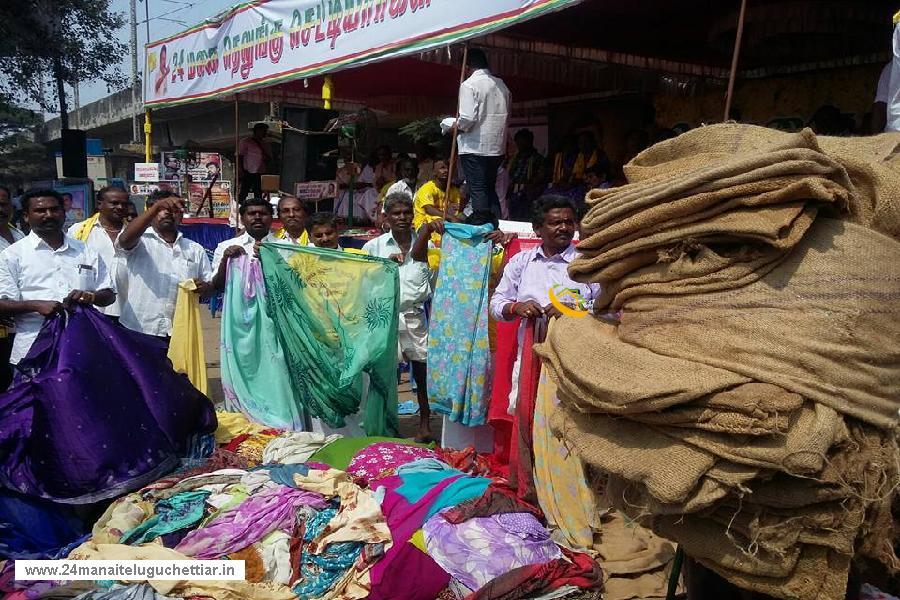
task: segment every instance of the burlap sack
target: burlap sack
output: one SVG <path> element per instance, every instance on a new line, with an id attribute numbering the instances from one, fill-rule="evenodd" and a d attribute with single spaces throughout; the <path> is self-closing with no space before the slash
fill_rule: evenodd
<path id="1" fill-rule="evenodd" d="M 789 510 L 780 510 L 741 501 L 735 498 L 729 498 L 706 516 L 719 524 L 738 543 L 737 538 L 743 541 L 745 550 L 758 548 L 774 554 L 785 554 L 798 544 L 810 544 L 827 547 L 848 555 L 853 555 L 855 542 L 865 518 L 865 511 L 862 500 L 855 498 L 846 498 L 839 501 L 812 505 Z"/>
<path id="2" fill-rule="evenodd" d="M 824 466 L 828 452 L 834 446 L 847 440 L 848 434 L 842 418 L 835 410 L 820 404 L 808 403 L 792 415 L 787 433 L 764 436 L 749 436 L 725 434 L 682 427 L 669 427 L 653 426 L 657 431 L 705 450 L 715 456 L 738 464 L 796 474 L 813 475 L 821 471 Z"/>
<path id="3" fill-rule="evenodd" d="M 660 570 L 671 561 L 675 553 L 675 549 L 672 543 L 656 535 L 633 520 L 627 519 L 618 511 L 612 511 L 603 516 L 599 535 L 600 541 L 593 546 L 596 553 L 596 558 L 604 573 L 619 575 L 632 575 Z"/>
<path id="4" fill-rule="evenodd" d="M 761 549 L 754 553 L 746 552 L 727 535 L 725 527 L 715 521 L 704 516 L 691 515 L 666 515 L 656 516 L 649 520 L 652 526 L 653 531 L 666 538 L 677 542 L 683 549 L 685 554 L 695 559 L 709 561 L 717 572 L 725 569 L 751 575 L 770 577 L 787 577 L 795 570 L 801 549 L 797 545 L 784 554 L 769 553 Z M 750 544 L 747 540 L 737 540 L 745 546 Z"/>
<path id="5" fill-rule="evenodd" d="M 666 597 L 669 575 L 668 570 L 660 569 L 656 571 L 632 576 L 618 575 L 609 575 L 604 582 L 602 598 L 606 600 L 645 600 Z M 603 575 L 607 575 L 606 570 Z"/>
<path id="6" fill-rule="evenodd" d="M 629 419 L 648 424 L 687 428 L 729 434 L 764 435 L 786 432 L 792 414 L 803 405 L 802 397 L 769 384 L 759 383 L 749 383 L 709 395 L 687 404 L 676 406 L 657 412 L 632 414 Z"/>
<path id="7" fill-rule="evenodd" d="M 592 318 L 562 318 L 556 320 L 545 343 L 535 346 L 535 350 L 543 359 L 544 366 L 558 387 L 560 403 L 584 412 L 603 412 L 622 415 L 661 410 L 671 406 L 686 403 L 719 391 L 750 382 L 748 378 L 719 369 L 697 364 L 689 360 L 672 358 L 655 354 L 637 346 L 623 344 L 616 335 L 616 327 Z"/>
<path id="8" fill-rule="evenodd" d="M 851 221 L 896 238 L 900 237 L 900 142 L 900 134 L 890 133 L 873 137 L 847 138 L 817 137 L 815 142 L 820 151 L 840 164 L 848 175 L 854 194 L 848 208 Z M 742 156 L 764 153 L 771 149 L 804 145 L 798 138 L 813 136 L 809 129 L 799 133 L 786 133 L 758 126 L 735 124 L 720 124 L 696 129 L 648 148 L 624 167 L 629 182 L 636 183 L 656 178 L 681 177 L 685 173 Z"/>
<path id="9" fill-rule="evenodd" d="M 644 296 L 662 296 L 709 293 L 744 286 L 757 281 L 777 266 L 786 257 L 782 251 L 765 251 L 745 245 L 723 245 L 713 248 L 693 240 L 686 240 L 662 253 L 656 252 L 651 263 L 604 284 L 594 306 L 598 313 L 620 311 L 632 298 Z M 620 261 L 620 265 L 628 261 Z"/>
<path id="10" fill-rule="evenodd" d="M 747 485 L 753 480 L 763 474 L 759 469 L 738 465 L 724 461 L 720 461 L 707 472 L 683 502 L 675 503 L 663 503 L 652 496 L 642 484 L 634 482 L 615 476 L 608 476 L 604 488 L 604 498 L 612 505 L 632 518 L 637 519 L 648 514 L 663 515 L 678 515 L 697 512 L 710 507 L 728 496 L 749 492 Z"/>
<path id="11" fill-rule="evenodd" d="M 653 497 L 664 503 L 676 503 L 684 501 L 697 485 L 701 477 L 715 465 L 715 458 L 707 452 L 659 433 L 653 432 L 649 427 L 621 418 L 616 418 L 595 414 L 572 413 L 561 406 L 550 416 L 551 429 L 572 445 L 573 449 L 583 462 L 598 469 L 644 485 Z M 559 395 L 562 402 L 563 395 L 560 389 Z"/>
<path id="12" fill-rule="evenodd" d="M 737 373 L 755 381 L 768 382 L 876 426 L 889 429 L 896 425 L 900 406 L 900 302 L 900 243 L 851 223 L 819 218 L 802 242 L 779 266 L 755 283 L 736 289 L 693 296 L 639 297 L 629 301 L 616 332 L 625 345 L 618 347 L 604 339 L 595 360 L 604 365 L 622 357 L 621 347 L 638 346 L 659 354 Z M 589 328 L 580 326 L 568 332 L 567 346 L 595 350 L 598 339 Z M 644 377 L 668 378 L 672 371 L 658 371 L 654 376 L 644 370 Z M 567 357 L 558 368 L 566 369 L 578 361 Z M 555 345 L 555 332 L 551 332 L 548 345 Z M 590 396 L 590 391 L 582 389 L 579 395 Z"/>
<path id="13" fill-rule="evenodd" d="M 787 137 L 767 148 L 713 159 L 697 165 L 692 156 L 684 157 L 685 163 L 675 154 L 670 155 L 671 160 L 659 168 L 674 167 L 669 173 L 661 172 L 649 179 L 606 190 L 592 190 L 586 200 L 591 207 L 582 220 L 583 240 L 589 253 L 619 239 L 627 240 L 639 233 L 652 231 L 653 227 L 708 219 L 718 214 L 744 207 L 764 207 L 796 202 L 834 204 L 836 211 L 844 209 L 855 191 L 845 170 L 837 161 L 823 153 L 812 133 L 807 130 Z"/>
<path id="14" fill-rule="evenodd" d="M 792 573 L 783 577 L 766 574 L 754 576 L 740 571 L 723 567 L 711 559 L 699 556 L 698 561 L 705 566 L 712 569 L 731 583 L 741 588 L 785 600 L 844 600 L 850 564 L 849 556 L 818 546 L 808 545 L 802 547 L 802 551 L 796 562 L 796 566 Z"/>
<path id="15" fill-rule="evenodd" d="M 813 222 L 817 212 L 815 208 L 800 209 L 794 205 L 752 213 L 734 212 L 719 216 L 717 220 L 694 225 L 675 232 L 648 236 L 645 241 L 653 246 L 638 249 L 635 253 L 605 265 L 620 249 L 594 259 L 578 258 L 571 264 L 570 273 L 577 277 L 580 268 L 590 269 L 590 280 L 602 284 L 602 290 L 595 302 L 595 310 L 618 310 L 630 297 L 649 293 L 661 295 L 695 294 L 728 289 L 754 281 L 777 264 L 801 239 Z M 766 226 L 771 227 L 772 240 L 763 244 Z"/>
<path id="16" fill-rule="evenodd" d="M 695 177 L 699 187 L 677 191 L 665 184 L 653 183 L 652 190 L 641 184 L 591 191 L 586 200 L 594 206 L 584 217 L 579 251 L 589 257 L 595 257 L 663 231 L 678 231 L 707 222 L 728 225 L 719 229 L 726 232 L 744 226 L 753 231 L 752 221 L 720 221 L 731 214 L 761 215 L 756 226 L 763 234 L 757 236 L 760 242 L 777 242 L 784 234 L 771 226 L 776 223 L 791 223 L 803 209 L 832 205 L 837 212 L 848 203 L 850 191 L 844 187 L 847 183 L 842 171 L 835 163 L 825 166 L 812 163 L 811 173 L 799 173 L 767 179 L 757 179 L 770 173 L 772 166 L 752 174 L 740 174 L 739 178 L 710 182 L 704 177 Z M 797 163 L 787 162 L 776 166 L 781 171 L 793 170 Z M 833 181 L 818 172 L 833 170 L 839 181 Z M 779 208 L 793 207 L 793 213 L 778 213 Z M 647 202 L 647 191 L 657 196 Z"/>

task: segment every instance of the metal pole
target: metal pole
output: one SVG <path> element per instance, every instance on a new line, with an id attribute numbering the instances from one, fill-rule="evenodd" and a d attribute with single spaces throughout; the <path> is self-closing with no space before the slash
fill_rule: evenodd
<path id="1" fill-rule="evenodd" d="M 80 97 L 79 82 L 75 81 L 73 85 L 73 90 L 74 112 L 73 114 L 75 123 L 75 127 L 76 129 L 80 128 L 80 118 L 79 114 L 80 106 Z"/>
<path id="2" fill-rule="evenodd" d="M 723 121 L 729 120 L 738 63 L 745 20 L 747 0 L 741 0 L 741 4 L 738 21 L 733 55 L 726 96 Z"/>
<path id="3" fill-rule="evenodd" d="M 150 41 L 150 29 L 149 6 L 149 0 L 142 0 L 144 4 L 145 8 L 145 21 L 146 27 L 147 45 Z M 146 65 L 146 59 L 145 62 Z"/>
<path id="4" fill-rule="evenodd" d="M 450 162 L 448 166 L 448 180 L 444 198 L 443 215 L 444 220 L 446 220 L 449 205 L 455 166 L 457 161 L 457 152 L 458 148 L 456 124 L 454 124 L 452 132 L 452 142 L 450 158 Z M 465 80 L 465 76 L 467 65 L 468 49 L 468 45 L 465 43 L 464 48 L 460 77 L 460 87 Z M 457 122 L 459 118 L 459 102 L 457 106 L 456 116 Z"/>
<path id="5" fill-rule="evenodd" d="M 233 166 L 234 172 L 235 184 L 233 187 L 234 190 L 238 190 L 238 193 L 242 193 L 242 189 L 243 183 L 240 176 L 240 160 L 241 160 L 239 152 L 240 141 L 239 112 L 239 95 L 235 93 L 234 100 L 234 137 L 235 161 Z"/>
<path id="6" fill-rule="evenodd" d="M 145 109 L 145 116 L 144 128 L 145 138 L 145 162 L 152 162 L 152 134 L 151 113 L 150 109 Z"/>
<path id="7" fill-rule="evenodd" d="M 130 0 L 130 46 L 132 66 L 132 111 L 133 133 L 133 142 L 138 143 L 140 138 L 139 119 L 138 115 L 140 103 L 138 96 L 138 66 L 137 43 L 137 23 L 136 0 Z"/>

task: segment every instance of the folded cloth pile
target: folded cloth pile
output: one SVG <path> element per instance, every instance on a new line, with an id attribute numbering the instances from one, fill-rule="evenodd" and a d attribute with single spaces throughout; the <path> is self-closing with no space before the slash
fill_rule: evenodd
<path id="1" fill-rule="evenodd" d="M 441 459 L 442 453 L 404 440 L 384 438 L 343 438 L 274 430 L 259 431 L 234 415 L 224 413 L 216 436 L 222 445 L 199 466 L 172 474 L 115 500 L 93 526 L 89 540 L 81 536 L 30 536 L 27 555 L 74 559 L 244 560 L 246 581 L 203 581 L 187 579 L 149 582 L 143 586 L 115 585 L 107 591 L 93 582 L 80 582 L 74 587 L 55 582 L 51 592 L 71 597 L 83 593 L 86 600 L 155 600 L 190 597 L 280 599 L 382 599 L 431 600 L 435 598 L 513 600 L 534 593 L 550 593 L 559 598 L 586 588 L 599 589 L 602 583 L 600 568 L 590 556 L 561 549 L 551 538 L 539 509 L 519 503 L 505 482 L 476 474 L 477 456 L 459 470 Z M 0 563 L 0 591 L 31 593 L 6 583 L 14 566 Z M 240 453 L 252 441 L 252 453 Z M 0 535 L 0 551 L 7 536 Z"/>
<path id="2" fill-rule="evenodd" d="M 818 138 L 809 131 L 788 134 L 753 126 L 719 125 L 698 129 L 648 149 L 626 166 L 629 185 L 589 194 L 579 252 L 569 271 L 576 279 L 601 283 L 605 290 L 594 308 L 604 318 L 560 319 L 538 351 L 558 386 L 560 404 L 549 421 L 588 465 L 606 474 L 605 490 L 610 502 L 663 536 L 679 542 L 687 554 L 740 587 L 782 598 L 843 598 L 851 561 L 873 559 L 896 571 L 899 564 L 892 545 L 891 499 L 898 487 L 897 432 L 900 385 L 900 163 L 895 155 L 900 135 L 850 139 Z"/>

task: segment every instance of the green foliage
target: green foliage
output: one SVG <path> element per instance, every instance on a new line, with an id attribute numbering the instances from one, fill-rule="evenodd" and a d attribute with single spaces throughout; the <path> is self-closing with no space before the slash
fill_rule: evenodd
<path id="1" fill-rule="evenodd" d="M 102 79 L 112 89 L 121 89 L 128 79 L 118 68 L 121 58 L 127 51 L 126 46 L 115 38 L 115 32 L 125 24 L 124 16 L 110 11 L 110 0 L 0 0 L 0 80 L 4 92 L 19 103 L 34 102 L 49 112 L 59 107 L 56 86 L 48 83 L 58 78 L 71 85 Z"/>
<path id="2" fill-rule="evenodd" d="M 36 179 L 49 179 L 55 177 L 55 168 L 53 160 L 44 146 L 31 141 L 29 133 L 32 128 L 40 123 L 40 115 L 33 111 L 21 108 L 11 103 L 8 97 L 0 94 L 0 182 L 9 185 L 18 185 L 24 182 Z"/>
<path id="3" fill-rule="evenodd" d="M 433 144 L 440 141 L 442 137 L 440 122 L 441 120 L 433 117 L 414 121 L 399 129 L 400 134 L 410 138 L 416 143 L 420 143 Z"/>

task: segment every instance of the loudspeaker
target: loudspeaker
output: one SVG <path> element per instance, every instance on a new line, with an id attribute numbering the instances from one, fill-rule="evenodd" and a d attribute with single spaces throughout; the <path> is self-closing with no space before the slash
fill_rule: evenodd
<path id="1" fill-rule="evenodd" d="M 62 155 L 63 177 L 78 178 L 87 178 L 86 131 L 67 129 L 62 131 L 61 144 Z"/>

